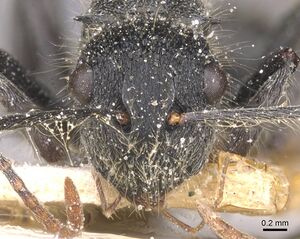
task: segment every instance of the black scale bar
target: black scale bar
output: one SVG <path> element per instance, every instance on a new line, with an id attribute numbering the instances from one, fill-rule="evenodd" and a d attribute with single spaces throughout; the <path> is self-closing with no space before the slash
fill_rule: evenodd
<path id="1" fill-rule="evenodd" d="M 263 231 L 287 231 L 287 228 L 263 228 Z"/>

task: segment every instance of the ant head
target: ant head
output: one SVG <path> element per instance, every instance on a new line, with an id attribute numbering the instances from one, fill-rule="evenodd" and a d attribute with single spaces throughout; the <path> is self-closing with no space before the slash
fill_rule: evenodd
<path id="1" fill-rule="evenodd" d="M 92 162 L 98 171 L 114 185 L 124 196 L 133 201 L 153 206 L 158 204 L 164 194 L 190 176 L 198 172 L 207 158 L 214 138 L 212 129 L 202 123 L 179 125 L 175 118 L 186 112 L 203 110 L 217 103 L 223 94 L 226 84 L 226 77 L 211 54 L 205 38 L 194 34 L 193 30 L 175 26 L 162 20 L 151 24 L 142 20 L 135 22 L 107 28 L 91 40 L 83 51 L 76 68 L 71 77 L 70 87 L 76 99 L 83 105 L 93 108 L 108 109 L 111 115 L 110 121 L 106 124 L 102 124 L 95 118 L 88 119 L 83 125 L 81 133 L 84 145 L 91 157 Z"/>

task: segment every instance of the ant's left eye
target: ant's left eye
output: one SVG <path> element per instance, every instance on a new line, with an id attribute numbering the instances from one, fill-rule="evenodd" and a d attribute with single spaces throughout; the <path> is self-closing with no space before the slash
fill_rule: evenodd
<path id="1" fill-rule="evenodd" d="M 94 77 L 93 70 L 88 66 L 83 64 L 76 68 L 72 74 L 71 73 L 69 84 L 69 88 L 71 92 L 76 98 L 80 103 L 85 104 L 89 102 L 92 96 L 92 94 L 94 83 Z"/>

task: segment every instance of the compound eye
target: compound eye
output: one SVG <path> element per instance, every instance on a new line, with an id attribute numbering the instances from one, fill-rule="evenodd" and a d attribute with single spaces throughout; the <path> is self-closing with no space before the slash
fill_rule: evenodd
<path id="1" fill-rule="evenodd" d="M 219 64 L 214 62 L 209 64 L 205 66 L 204 73 L 204 92 L 207 98 L 209 104 L 213 104 L 220 100 L 223 95 L 227 85 L 227 79 L 226 75 L 220 67 Z"/>
<path id="2" fill-rule="evenodd" d="M 92 70 L 90 66 L 83 64 L 79 66 L 73 71 L 73 72 L 70 77 L 69 85 L 69 89 L 70 91 L 76 98 L 80 103 L 85 104 L 87 103 L 91 100 L 94 82 L 94 75 Z"/>

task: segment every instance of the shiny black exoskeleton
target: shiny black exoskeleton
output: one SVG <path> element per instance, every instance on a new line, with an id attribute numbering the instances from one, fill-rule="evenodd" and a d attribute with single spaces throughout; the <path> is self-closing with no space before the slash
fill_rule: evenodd
<path id="1" fill-rule="evenodd" d="M 197 0 L 94 0 L 86 14 L 75 18 L 83 24 L 80 55 L 75 68 L 69 79 L 69 89 L 72 100 L 65 103 L 54 114 L 46 107 L 44 102 L 51 102 L 46 91 L 29 79 L 17 62 L 4 52 L 0 51 L 0 85 L 1 101 L 10 111 L 19 113 L 38 108 L 45 113 L 30 118 L 31 114 L 1 119 L 0 130 L 31 127 L 29 133 L 43 157 L 49 162 L 69 159 L 73 160 L 75 155 L 79 158 L 86 156 L 97 171 L 119 191 L 121 195 L 134 204 L 150 208 L 163 205 L 166 194 L 191 176 L 197 174 L 211 155 L 218 149 L 246 155 L 259 137 L 262 127 L 259 123 L 272 121 L 272 109 L 265 114 L 260 111 L 263 121 L 255 118 L 253 109 L 247 112 L 248 107 L 255 108 L 277 106 L 288 102 L 287 81 L 299 64 L 299 58 L 291 48 L 282 48 L 264 59 L 259 69 L 242 84 L 236 86 L 238 92 L 230 92 L 228 85 L 228 77 L 215 57 L 208 40 L 212 35 L 211 28 L 220 21 L 206 15 L 203 4 Z M 84 121 L 74 124 L 69 122 L 79 117 Z M 248 125 L 243 120 L 252 120 L 252 127 L 242 127 Z M 193 120 L 183 122 L 182 118 L 187 115 Z M 205 119 L 205 112 L 211 112 L 215 113 Z M 275 109 L 280 113 L 288 112 L 285 109 Z M 200 113 L 201 117 L 193 117 L 193 112 Z M 218 131 L 220 124 L 227 129 Z M 107 115 L 94 114 L 98 110 Z M 40 95 L 40 101 L 31 95 Z M 229 109 L 243 107 L 237 111 Z M 238 118 L 244 112 L 244 118 Z M 77 112 L 78 107 L 84 110 Z M 286 113 L 286 117 L 292 116 Z"/>
<path id="2" fill-rule="evenodd" d="M 164 195 L 189 177 L 198 173 L 208 157 L 214 141 L 214 129 L 201 123 L 182 126 L 170 125 L 168 119 L 171 114 L 203 110 L 219 101 L 226 86 L 226 78 L 211 53 L 203 32 L 210 24 L 210 19 L 203 17 L 203 5 L 198 1 L 94 1 L 88 15 L 79 17 L 85 24 L 85 34 L 92 29 L 101 28 L 92 39 L 88 40 L 81 54 L 76 69 L 71 78 L 71 89 L 74 95 L 82 105 L 107 109 L 112 112 L 120 112 L 127 117 L 126 122 L 119 122 L 117 118 L 112 118 L 109 124 L 101 124 L 97 118 L 91 118 L 84 123 L 81 130 L 81 140 L 96 170 L 113 185 L 117 188 L 120 193 L 134 203 L 146 206 L 156 206 L 164 199 Z M 216 77 L 215 88 L 211 80 L 210 76 Z"/>

